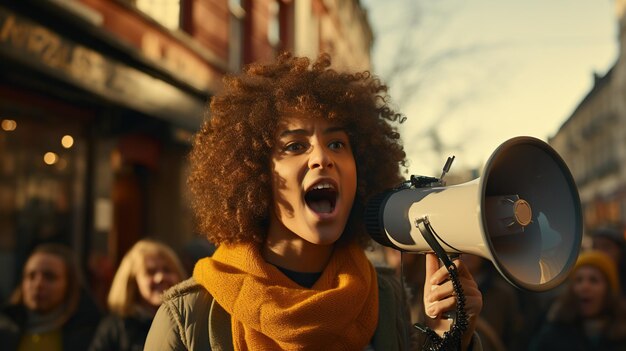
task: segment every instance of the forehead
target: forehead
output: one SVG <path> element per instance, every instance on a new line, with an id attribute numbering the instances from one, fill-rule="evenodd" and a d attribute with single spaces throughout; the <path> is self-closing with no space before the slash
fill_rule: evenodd
<path id="1" fill-rule="evenodd" d="M 51 271 L 60 272 L 64 270 L 65 265 L 63 259 L 55 255 L 46 253 L 39 252 L 34 254 L 29 258 L 25 267 L 25 271 Z"/>
<path id="2" fill-rule="evenodd" d="M 576 269 L 575 274 L 577 276 L 597 276 L 604 277 L 604 275 L 600 269 L 592 265 L 584 265 Z"/>
<path id="3" fill-rule="evenodd" d="M 597 236 L 592 239 L 593 240 L 593 244 L 597 246 L 608 247 L 613 247 L 620 250 L 620 246 L 613 240 L 606 237 L 601 236 Z"/>
<path id="4" fill-rule="evenodd" d="M 285 115 L 278 121 L 277 136 L 281 136 L 286 131 L 294 131 L 298 130 L 312 132 L 317 129 L 324 131 L 345 131 L 340 123 L 336 121 L 331 121 L 323 117 L 301 113 L 290 113 Z"/>
<path id="5" fill-rule="evenodd" d="M 157 266 L 164 265 L 169 265 L 169 260 L 167 256 L 160 252 L 152 252 L 145 254 L 144 258 L 139 260 L 139 266 L 143 268 L 153 268 Z"/>

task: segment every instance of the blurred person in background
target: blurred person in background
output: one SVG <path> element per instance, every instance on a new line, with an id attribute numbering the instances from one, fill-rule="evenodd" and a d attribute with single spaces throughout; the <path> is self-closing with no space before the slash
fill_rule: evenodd
<path id="1" fill-rule="evenodd" d="M 464 254 L 459 256 L 474 277 L 482 294 L 484 303 L 477 324 L 477 331 L 483 342 L 484 351 L 501 351 L 518 349 L 516 343 L 519 342 L 518 335 L 522 321 L 522 317 L 519 310 L 519 303 L 515 288 L 503 279 L 487 259 L 474 255 Z"/>
<path id="2" fill-rule="evenodd" d="M 164 291 L 187 277 L 186 273 L 179 259 L 172 249 L 161 243 L 150 240 L 139 240 L 127 253 L 122 260 L 113 280 L 108 297 L 108 306 L 111 313 L 100 324 L 89 351 L 138 351 L 142 350 L 155 313 L 161 304 Z"/>
<path id="3" fill-rule="evenodd" d="M 618 273 L 620 280 L 621 293 L 623 297 L 626 296 L 626 241 L 624 237 L 624 232 L 618 229 L 605 227 L 598 229 L 592 232 L 591 236 L 592 238 L 592 245 L 593 249 L 605 252 L 608 256 L 612 258 L 617 265 Z"/>
<path id="4" fill-rule="evenodd" d="M 573 270 L 570 274 L 567 287 L 550 308 L 546 321 L 539 334 L 535 336 L 530 346 L 530 350 L 538 351 L 549 350 L 580 350 L 591 351 L 598 350 L 609 351 L 626 350 L 626 308 L 620 296 L 620 285 L 616 265 L 610 257 L 601 251 L 592 250 L 581 253 Z"/>
<path id="5" fill-rule="evenodd" d="M 408 306 L 412 323 L 420 323 L 424 324 L 426 320 L 426 315 L 424 312 L 424 303 L 422 297 L 422 291 L 425 281 L 425 255 L 400 251 L 389 247 L 382 247 L 384 254 L 384 264 L 394 271 L 394 275 L 401 279 L 404 286 Z"/>
<path id="6" fill-rule="evenodd" d="M 77 262 L 71 249 L 60 244 L 42 244 L 34 249 L 27 260 L 23 270 L 21 282 L 11 298 L 9 305 L 3 308 L 0 317 L 0 341 L 2 350 L 13 351 L 37 351 L 86 350 L 92 339 L 100 318 L 100 312 L 94 302 L 83 289 Z"/>

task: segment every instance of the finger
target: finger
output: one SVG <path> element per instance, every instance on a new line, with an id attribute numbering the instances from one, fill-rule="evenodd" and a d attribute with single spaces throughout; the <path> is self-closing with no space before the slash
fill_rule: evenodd
<path id="1" fill-rule="evenodd" d="M 425 302 L 433 302 L 454 295 L 454 287 L 451 281 L 447 281 L 442 284 L 438 285 L 433 285 L 430 291 L 427 292 Z M 476 296 L 481 295 L 480 291 L 478 287 L 474 281 L 466 278 L 460 278 L 459 282 L 463 291 L 464 295 L 471 296 Z"/>
<path id="2" fill-rule="evenodd" d="M 429 282 L 436 285 L 441 284 L 448 280 L 449 280 L 450 276 L 448 271 L 446 267 L 442 265 L 441 267 L 431 275 Z"/>
<path id="3" fill-rule="evenodd" d="M 456 307 L 456 297 L 449 297 L 426 305 L 425 311 L 428 316 L 432 318 L 436 318 L 440 316 L 444 313 L 454 310 Z"/>
<path id="4" fill-rule="evenodd" d="M 427 294 L 425 301 L 426 303 L 430 303 L 438 301 L 454 295 L 452 282 L 448 281 L 440 285 L 433 285 L 431 290 Z"/>
<path id="5" fill-rule="evenodd" d="M 471 273 L 464 262 L 458 260 L 454 260 L 455 264 L 457 267 L 457 274 L 460 282 L 464 290 L 476 289 L 477 291 L 478 286 Z"/>
<path id="6" fill-rule="evenodd" d="M 424 303 L 427 304 L 441 300 L 451 296 L 456 296 L 453 285 L 451 281 L 448 281 L 440 285 L 432 285 L 431 290 L 425 292 Z M 460 278 L 459 281 L 463 290 L 463 294 L 467 297 L 482 297 L 481 293 L 474 281 L 466 278 Z"/>
<path id="7" fill-rule="evenodd" d="M 430 284 L 440 284 L 445 281 L 449 279 L 449 273 L 446 267 L 442 266 L 439 270 L 432 274 L 430 278 Z M 453 261 L 453 262 L 457 268 L 457 275 L 461 278 L 467 278 L 473 280 L 473 278 L 466 265 L 461 261 L 457 259 Z"/>
<path id="8" fill-rule="evenodd" d="M 461 260 L 457 259 L 453 261 L 457 268 L 458 275 L 461 277 L 471 278 L 473 279 L 471 274 L 465 262 Z"/>
<path id="9" fill-rule="evenodd" d="M 425 303 L 425 311 L 428 316 L 432 318 L 436 318 L 444 313 L 456 310 L 457 303 L 457 299 L 454 295 L 450 295 L 446 297 L 433 302 Z M 478 315 L 482 309 L 482 296 L 473 295 L 471 296 L 465 296 L 465 307 L 464 309 L 468 315 L 472 316 L 474 315 Z"/>
<path id="10" fill-rule="evenodd" d="M 439 261 L 437 257 L 434 253 L 427 253 L 425 259 L 425 274 L 424 289 L 423 294 L 424 306 L 427 306 L 432 303 L 427 301 L 427 299 L 432 290 L 436 288 L 436 286 L 430 283 L 432 277 L 439 269 Z M 430 314 L 426 308 L 425 313 L 430 317 L 434 319 L 437 315 Z"/>

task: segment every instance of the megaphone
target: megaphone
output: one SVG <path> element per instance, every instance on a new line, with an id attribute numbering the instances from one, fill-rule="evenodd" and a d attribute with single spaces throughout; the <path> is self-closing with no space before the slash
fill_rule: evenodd
<path id="1" fill-rule="evenodd" d="M 546 291 L 562 283 L 575 263 L 579 253 L 582 239 L 582 218 L 580 200 L 574 180 L 565 163 L 555 150 L 541 140 L 530 137 L 517 137 L 504 142 L 492 153 L 485 166 L 481 177 L 469 182 L 452 186 L 401 187 L 378 194 L 368 201 L 365 212 L 366 227 L 371 237 L 382 245 L 408 252 L 423 253 L 434 251 L 426 240 L 424 230 L 431 231 L 445 252 L 452 254 L 467 253 L 480 256 L 491 261 L 503 277 L 514 286 L 531 291 Z"/>

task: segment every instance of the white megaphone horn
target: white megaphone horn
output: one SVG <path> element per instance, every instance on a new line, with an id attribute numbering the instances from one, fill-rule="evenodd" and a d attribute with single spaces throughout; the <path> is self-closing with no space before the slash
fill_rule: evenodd
<path id="1" fill-rule="evenodd" d="M 515 286 L 532 291 L 543 291 L 551 289 L 564 281 L 577 259 L 582 239 L 582 219 L 580 201 L 574 180 L 565 163 L 554 149 L 541 140 L 530 137 L 516 137 L 501 144 L 491 155 L 480 178 L 454 186 L 401 187 L 377 195 L 368 201 L 365 212 L 366 227 L 371 237 L 382 245 L 409 252 L 424 253 L 433 251 L 423 232 L 432 232 L 445 252 L 454 254 L 465 253 L 477 255 L 490 260 L 505 279 Z"/>

